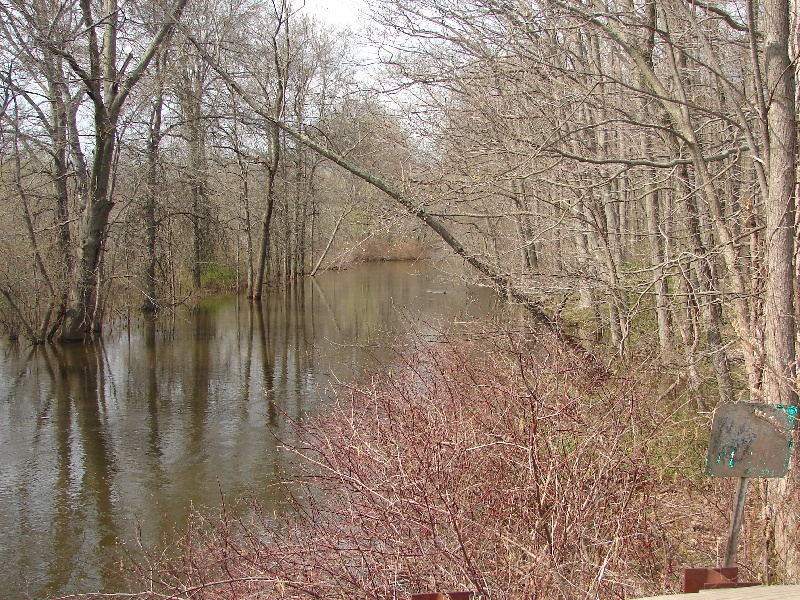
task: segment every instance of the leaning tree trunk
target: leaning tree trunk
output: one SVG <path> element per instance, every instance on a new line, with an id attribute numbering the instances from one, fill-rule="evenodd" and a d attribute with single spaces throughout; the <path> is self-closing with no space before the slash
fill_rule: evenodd
<path id="1" fill-rule="evenodd" d="M 308 147 L 387 195 L 409 214 L 416 218 L 437 235 L 451 248 L 453 252 L 482 274 L 503 294 L 521 303 L 536 322 L 546 328 L 569 349 L 586 361 L 589 369 L 598 374 L 607 375 L 607 370 L 592 354 L 587 351 L 576 337 L 566 331 L 563 320 L 557 315 L 549 315 L 536 296 L 516 286 L 514 280 L 508 272 L 470 252 L 439 218 L 425 209 L 423 204 L 406 195 L 383 179 L 353 163 L 345 157 L 290 126 L 266 110 L 209 54 L 204 50 L 196 40 L 190 38 L 206 61 L 214 68 L 232 90 L 242 98 L 254 112 L 286 133 L 298 142 Z"/>

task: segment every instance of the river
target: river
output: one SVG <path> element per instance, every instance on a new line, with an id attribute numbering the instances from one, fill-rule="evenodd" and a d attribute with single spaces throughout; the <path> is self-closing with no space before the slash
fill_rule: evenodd
<path id="1" fill-rule="evenodd" d="M 150 547 L 177 534 L 193 507 L 217 507 L 221 501 L 252 494 L 268 507 L 277 503 L 277 484 L 288 467 L 275 448 L 291 434 L 291 421 L 313 414 L 330 393 L 331 377 L 350 380 L 367 370 L 391 364 L 393 353 L 407 342 L 411 326 L 430 332 L 447 329 L 452 323 L 487 315 L 495 308 L 495 297 L 489 290 L 467 286 L 434 263 L 384 263 L 363 265 L 348 271 L 322 273 L 294 288 L 267 293 L 259 311 L 239 297 L 208 300 L 192 310 L 178 309 L 153 320 L 140 317 L 113 320 L 99 344 L 32 348 L 9 343 L 0 347 L 0 598 L 45 598 L 77 593 L 126 591 L 116 568 L 126 548 L 133 548 L 138 537 Z"/>

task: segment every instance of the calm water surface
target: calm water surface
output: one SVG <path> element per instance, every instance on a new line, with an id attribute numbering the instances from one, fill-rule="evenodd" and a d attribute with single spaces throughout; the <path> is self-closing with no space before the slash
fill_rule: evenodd
<path id="1" fill-rule="evenodd" d="M 235 298 L 207 302 L 197 309 L 111 327 L 101 344 L 32 349 L 7 344 L 0 353 L 0 598 L 47 597 L 94 591 L 112 592 L 126 589 L 113 570 L 121 554 L 119 543 L 132 544 L 138 531 L 147 545 L 169 538 L 186 520 L 191 506 L 217 507 L 223 492 L 227 499 L 251 493 L 270 506 L 277 502 L 276 484 L 287 467 L 276 448 L 291 432 L 289 421 L 312 413 L 329 392 L 331 376 L 348 379 L 379 362 L 388 363 L 412 323 L 445 330 L 450 322 L 484 315 L 494 309 L 494 297 L 488 290 L 470 289 L 432 264 L 393 263 L 363 266 L 346 272 L 321 274 L 296 289 L 268 295 L 260 311 Z"/>

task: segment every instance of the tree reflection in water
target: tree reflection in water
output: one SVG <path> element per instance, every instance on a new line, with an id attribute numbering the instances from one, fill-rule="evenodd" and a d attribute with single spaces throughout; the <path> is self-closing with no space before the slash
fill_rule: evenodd
<path id="1" fill-rule="evenodd" d="M 330 377 L 347 380 L 380 362 L 388 363 L 411 322 L 446 328 L 452 321 L 483 315 L 495 308 L 493 295 L 485 289 L 469 290 L 463 283 L 450 281 L 435 266 L 381 263 L 339 273 L 323 273 L 303 285 L 271 291 L 258 306 L 236 297 L 206 302 L 192 310 L 134 320 L 128 328 L 108 331 L 102 343 L 37 348 L 29 352 L 14 345 L 4 346 L 0 375 L 0 589 L 10 597 L 41 597 L 93 591 L 111 592 L 125 590 L 116 570 L 124 552 L 117 540 L 133 546 L 138 534 L 148 546 L 173 537 L 187 519 L 191 506 L 219 506 L 222 492 L 228 499 L 253 494 L 266 506 L 279 507 L 278 484 L 288 464 L 277 446 L 291 435 L 291 422 L 313 411 L 328 392 Z"/>

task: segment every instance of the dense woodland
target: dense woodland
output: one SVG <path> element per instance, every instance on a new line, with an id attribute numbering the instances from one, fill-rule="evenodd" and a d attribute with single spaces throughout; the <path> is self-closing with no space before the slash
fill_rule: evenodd
<path id="1" fill-rule="evenodd" d="M 284 2 L 242 3 L 3 2 L 2 156 L 4 239 L 1 313 L 8 329 L 34 341 L 80 339 L 101 328 L 109 298 L 120 296 L 151 311 L 182 301 L 199 289 L 236 288 L 258 298 L 265 285 L 292 280 L 347 259 L 420 255 L 436 233 L 493 284 L 528 302 L 551 327 L 564 315 L 593 326 L 623 356 L 633 334 L 656 335 L 664 359 L 682 361 L 689 386 L 700 389 L 699 366 L 711 362 L 720 399 L 731 400 L 739 390 L 790 400 L 795 368 L 795 95 L 790 7 L 784 4 L 717 5 L 651 2 L 602 6 L 578 3 L 438 2 L 375 2 L 369 34 L 351 37 L 326 28 Z M 357 65 L 353 42 L 369 43 L 370 67 Z"/>
<path id="2" fill-rule="evenodd" d="M 800 42 L 798 8 L 784 0 L 698 1 L 674 0 L 373 0 L 363 32 L 341 32 L 316 22 L 288 1 L 2 0 L 0 62 L 3 226 L 0 315 L 8 333 L 35 342 L 85 340 L 98 333 L 117 305 L 156 312 L 218 289 L 239 291 L 258 301 L 267 285 L 289 285 L 321 268 L 337 268 L 362 259 L 417 258 L 448 251 L 463 258 L 463 276 L 490 285 L 529 309 L 531 319 L 579 353 L 590 351 L 626 364 L 644 357 L 662 364 L 701 412 L 723 401 L 746 399 L 793 404 L 797 387 L 798 246 L 795 71 Z M 770 538 L 781 548 L 780 530 Z"/>

